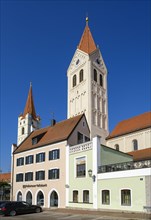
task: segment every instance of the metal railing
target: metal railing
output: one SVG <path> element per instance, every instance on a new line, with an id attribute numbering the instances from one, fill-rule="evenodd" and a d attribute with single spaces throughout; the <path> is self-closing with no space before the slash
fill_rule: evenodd
<path id="1" fill-rule="evenodd" d="M 150 168 L 151 166 L 151 160 L 141 160 L 143 161 L 139 161 L 135 162 L 133 161 L 121 163 L 112 164 L 101 166 L 98 167 L 98 173 L 114 172 L 116 171 L 131 170 L 135 169 Z"/>

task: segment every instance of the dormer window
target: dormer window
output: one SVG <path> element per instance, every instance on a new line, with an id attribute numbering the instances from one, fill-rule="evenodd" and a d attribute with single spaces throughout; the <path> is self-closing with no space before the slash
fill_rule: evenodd
<path id="1" fill-rule="evenodd" d="M 32 138 L 32 145 L 34 145 L 38 143 L 45 134 L 47 132 L 43 132 L 45 133 L 39 134 L 39 135 Z"/>
<path id="2" fill-rule="evenodd" d="M 34 145 L 38 143 L 38 138 L 36 137 L 32 139 L 32 145 Z"/>

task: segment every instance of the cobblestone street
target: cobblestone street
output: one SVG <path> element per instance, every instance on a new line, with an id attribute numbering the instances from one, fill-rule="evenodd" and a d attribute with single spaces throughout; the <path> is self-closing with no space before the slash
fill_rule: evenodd
<path id="1" fill-rule="evenodd" d="M 108 212 L 108 213 L 96 211 L 76 210 L 56 209 L 58 210 L 46 210 L 41 213 L 35 214 L 20 215 L 12 217 L 8 216 L 0 216 L 0 220 L 42 220 L 40 219 L 45 220 L 144 220 L 151 219 L 150 216 L 144 213 L 139 214 L 131 213 L 115 213 L 117 212 L 112 213 Z"/>

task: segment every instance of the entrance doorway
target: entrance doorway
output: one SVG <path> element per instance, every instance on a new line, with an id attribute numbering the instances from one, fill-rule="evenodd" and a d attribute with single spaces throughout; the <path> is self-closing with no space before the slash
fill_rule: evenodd
<path id="1" fill-rule="evenodd" d="M 53 191 L 50 196 L 50 207 L 58 207 L 58 195 L 56 191 Z"/>
<path id="2" fill-rule="evenodd" d="M 20 192 L 18 192 L 17 197 L 17 201 L 22 201 L 22 193 Z"/>
<path id="3" fill-rule="evenodd" d="M 44 206 L 44 196 L 42 192 L 43 191 L 39 191 L 37 195 L 37 205 Z"/>
<path id="4" fill-rule="evenodd" d="M 32 204 L 32 195 L 30 191 L 29 190 L 26 196 L 26 202 L 29 202 L 27 203 Z"/>

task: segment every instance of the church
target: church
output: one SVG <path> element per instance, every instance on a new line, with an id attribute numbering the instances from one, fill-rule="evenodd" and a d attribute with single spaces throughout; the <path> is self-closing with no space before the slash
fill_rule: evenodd
<path id="1" fill-rule="evenodd" d="M 32 85 L 30 85 L 29 91 L 23 114 L 19 115 L 18 120 L 18 131 L 17 144 L 12 144 L 11 183 L 12 187 L 11 192 L 11 200 L 23 200 L 33 204 L 38 204 L 46 208 L 56 207 L 63 208 L 69 207 L 76 208 L 127 211 L 143 211 L 144 207 L 151 207 L 151 196 L 150 187 L 151 177 L 150 173 L 151 161 L 151 112 L 147 112 L 121 122 L 109 134 L 108 119 L 108 97 L 107 76 L 108 72 L 100 50 L 96 45 L 89 27 L 87 17 L 85 27 L 77 48 L 72 59 L 67 71 L 68 97 L 67 119 L 57 122 L 53 119 L 50 126 L 41 128 L 41 119 L 36 113 L 32 89 Z"/>

